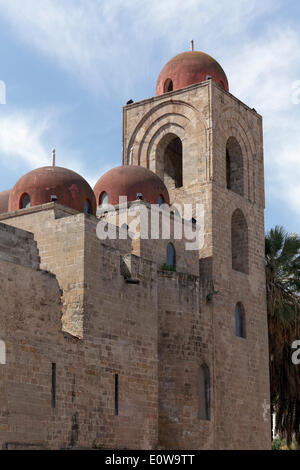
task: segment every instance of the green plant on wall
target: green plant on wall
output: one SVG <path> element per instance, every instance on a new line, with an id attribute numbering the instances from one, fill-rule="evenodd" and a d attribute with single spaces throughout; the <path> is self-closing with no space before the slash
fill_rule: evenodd
<path id="1" fill-rule="evenodd" d="M 166 264 L 167 263 L 164 263 L 161 268 L 164 271 L 175 272 L 176 270 L 175 266 L 171 266 Z"/>

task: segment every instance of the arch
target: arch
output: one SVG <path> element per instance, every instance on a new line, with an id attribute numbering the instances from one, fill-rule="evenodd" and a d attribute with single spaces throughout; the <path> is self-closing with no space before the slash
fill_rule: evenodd
<path id="1" fill-rule="evenodd" d="M 183 181 L 183 167 L 182 142 L 180 138 L 176 134 L 172 133 L 168 133 L 162 138 L 157 146 L 156 151 L 156 158 L 157 172 L 158 174 L 164 182 L 168 190 L 182 187 Z"/>
<path id="2" fill-rule="evenodd" d="M 242 196 L 244 195 L 244 178 L 243 157 L 242 150 L 240 145 L 235 137 L 231 136 L 227 141 L 226 146 L 226 182 L 227 188 L 236 193 Z"/>
<path id="3" fill-rule="evenodd" d="M 231 237 L 232 259 L 232 269 L 247 274 L 249 273 L 248 258 L 248 227 L 246 219 L 243 213 L 240 209 L 236 209 L 232 216 L 231 227 Z"/>
<path id="4" fill-rule="evenodd" d="M 99 207 L 103 207 L 108 205 L 108 196 L 107 192 L 104 191 L 100 194 L 99 199 Z"/>
<path id="5" fill-rule="evenodd" d="M 5 365 L 6 363 L 6 345 L 4 341 L 2 340 L 0 340 L 0 365 Z"/>
<path id="6" fill-rule="evenodd" d="M 166 265 L 170 268 L 176 268 L 176 252 L 173 244 L 170 242 L 169 244 L 168 242 L 166 253 Z"/>
<path id="7" fill-rule="evenodd" d="M 245 310 L 243 305 L 240 301 L 236 304 L 235 311 L 235 332 L 237 337 L 246 338 L 246 327 Z"/>
<path id="8" fill-rule="evenodd" d="M 21 196 L 19 206 L 20 209 L 30 208 L 31 204 L 30 196 L 26 193 L 25 193 Z"/>
<path id="9" fill-rule="evenodd" d="M 224 136 L 225 142 L 220 143 L 225 147 L 229 136 L 233 136 L 236 138 L 241 147 L 243 156 L 244 184 L 244 196 L 248 197 L 249 200 L 255 202 L 256 200 L 256 195 L 257 187 L 256 189 L 255 170 L 257 163 L 258 165 L 257 156 L 258 151 L 262 156 L 262 141 L 257 142 L 253 135 L 253 131 L 249 124 L 241 113 L 238 113 L 235 107 L 231 105 L 224 107 L 218 117 L 217 123 L 220 134 L 220 136 Z"/>
<path id="10" fill-rule="evenodd" d="M 204 119 L 199 115 L 199 111 L 193 106 L 189 103 L 179 100 L 174 100 L 170 101 L 168 100 L 160 103 L 149 110 L 137 124 L 135 128 L 132 133 L 126 148 L 124 147 L 123 161 L 128 163 L 131 148 L 136 146 L 137 154 L 139 147 L 139 142 L 144 142 L 144 130 L 149 128 L 152 122 L 161 119 L 164 115 L 169 114 L 176 115 L 177 111 L 186 117 L 185 118 L 192 121 L 196 118 L 198 120 L 202 121 L 206 133 L 206 124 Z M 167 109 L 165 112 L 165 107 Z"/>
<path id="11" fill-rule="evenodd" d="M 165 81 L 164 86 L 164 93 L 170 92 L 173 91 L 173 83 L 172 79 L 169 78 Z"/>
<path id="12" fill-rule="evenodd" d="M 92 207 L 90 202 L 89 199 L 86 199 L 84 202 L 84 213 L 87 214 L 92 214 Z"/>
<path id="13" fill-rule="evenodd" d="M 198 409 L 199 419 L 206 420 L 210 420 L 211 410 L 211 395 L 210 374 L 209 367 L 205 364 L 201 364 L 203 365 L 199 368 L 198 377 Z"/>

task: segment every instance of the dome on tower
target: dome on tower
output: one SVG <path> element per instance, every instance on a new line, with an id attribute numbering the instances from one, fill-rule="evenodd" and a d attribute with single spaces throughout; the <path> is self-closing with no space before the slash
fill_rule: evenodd
<path id="1" fill-rule="evenodd" d="M 12 190 L 7 190 L 0 192 L 0 214 L 7 213 L 8 211 L 9 196 L 11 191 Z"/>
<path id="2" fill-rule="evenodd" d="M 228 81 L 225 72 L 217 61 L 208 54 L 198 51 L 188 51 L 179 54 L 172 58 L 163 68 L 158 78 L 156 86 L 156 95 L 160 95 L 167 92 L 180 89 L 190 85 L 199 83 L 211 79 L 227 91 L 229 91 Z"/>
<path id="3" fill-rule="evenodd" d="M 9 198 L 9 211 L 13 211 L 34 206 L 45 204 L 53 201 L 81 212 L 96 214 L 96 203 L 94 194 L 90 186 L 85 179 L 75 172 L 65 168 L 54 166 L 49 166 L 36 169 L 26 174 L 20 178 L 11 191 Z"/>
<path id="4" fill-rule="evenodd" d="M 138 199 L 138 195 L 141 195 L 141 198 L 151 204 L 155 204 L 164 202 L 169 204 L 169 196 L 167 188 L 161 179 L 153 172 L 141 166 L 123 165 L 114 168 L 105 173 L 98 181 L 94 187 L 94 191 L 98 207 L 105 202 L 113 206 L 119 204 L 119 196 L 126 196 L 128 201 L 133 201 Z"/>

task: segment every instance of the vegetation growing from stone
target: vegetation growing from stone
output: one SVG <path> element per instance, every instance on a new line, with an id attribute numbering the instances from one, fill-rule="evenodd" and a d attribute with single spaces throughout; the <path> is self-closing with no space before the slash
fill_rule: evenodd
<path id="1" fill-rule="evenodd" d="M 300 365 L 293 364 L 292 355 L 294 351 L 291 347 L 294 341 L 300 339 L 300 237 L 296 234 L 287 234 L 283 227 L 277 226 L 266 234 L 265 245 L 268 319 L 269 336 L 271 403 L 271 411 L 276 417 L 276 433 L 282 438 L 286 438 L 287 447 L 291 446 L 293 437 L 300 446 Z"/>
<path id="2" fill-rule="evenodd" d="M 170 266 L 166 264 L 163 264 L 161 268 L 163 271 L 167 271 L 174 272 L 176 271 L 176 268 L 174 266 Z"/>

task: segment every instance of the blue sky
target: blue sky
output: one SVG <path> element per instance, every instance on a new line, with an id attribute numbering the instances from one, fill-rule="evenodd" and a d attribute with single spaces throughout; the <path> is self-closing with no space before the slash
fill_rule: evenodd
<path id="1" fill-rule="evenodd" d="M 6 83 L 6 105 L 0 105 L 0 191 L 12 187 L 19 177 L 30 170 L 51 163 L 51 148 L 56 147 L 57 164 L 78 171 L 93 185 L 102 173 L 121 162 L 121 107 L 130 99 L 136 101 L 153 96 L 157 77 L 164 64 L 174 55 L 188 49 L 190 39 L 194 39 L 196 49 L 209 53 L 221 63 L 228 77 L 231 93 L 262 114 L 264 119 L 265 166 L 266 174 L 266 229 L 279 223 L 291 232 L 300 232 L 300 3 L 293 0 L 232 0 L 209 2 L 205 0 L 52 0 L 0 0 L 0 79 Z"/>

